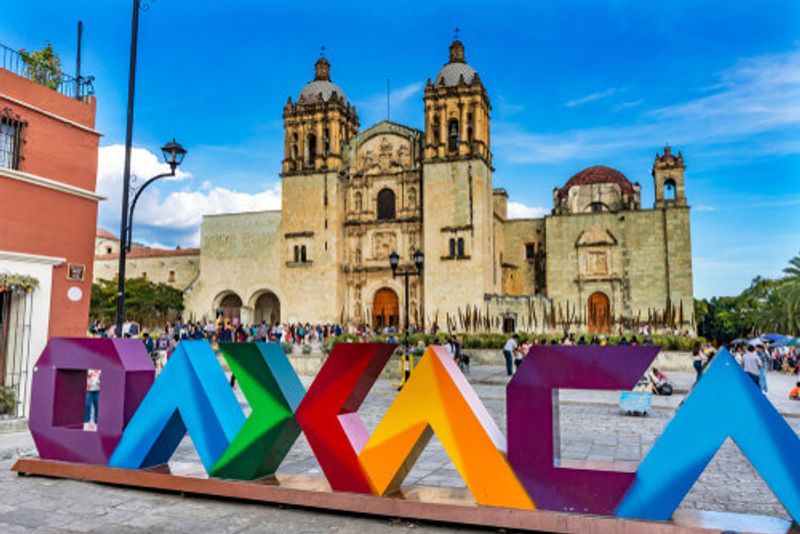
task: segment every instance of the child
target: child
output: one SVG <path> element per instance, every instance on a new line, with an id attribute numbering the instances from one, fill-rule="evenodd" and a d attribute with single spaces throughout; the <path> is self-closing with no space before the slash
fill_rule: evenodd
<path id="1" fill-rule="evenodd" d="M 796 382 L 796 387 L 791 390 L 789 394 L 789 399 L 792 400 L 800 400 L 800 381 Z"/>

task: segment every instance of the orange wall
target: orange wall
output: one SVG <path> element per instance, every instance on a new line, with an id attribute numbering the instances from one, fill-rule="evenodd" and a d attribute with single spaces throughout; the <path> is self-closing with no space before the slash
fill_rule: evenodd
<path id="1" fill-rule="evenodd" d="M 67 263 L 53 268 L 53 286 L 51 299 L 50 336 L 84 336 L 87 329 L 97 213 L 97 201 L 23 182 L 5 176 L 0 168 L 0 250 L 66 258 L 66 262 L 85 265 L 84 281 L 67 281 Z M 76 122 L 91 130 L 95 120 L 95 101 L 93 97 L 84 102 L 70 98 L 0 68 L 0 111 L 8 107 L 28 124 L 22 130 L 20 171 L 91 191 L 95 191 L 97 168 L 99 134 L 75 126 L 66 121 Z M 83 297 L 78 303 L 67 299 L 67 289 L 76 285 L 83 291 Z M 46 113 L 57 115 L 67 121 L 52 117 Z M 28 106 L 13 101 L 22 101 Z"/>

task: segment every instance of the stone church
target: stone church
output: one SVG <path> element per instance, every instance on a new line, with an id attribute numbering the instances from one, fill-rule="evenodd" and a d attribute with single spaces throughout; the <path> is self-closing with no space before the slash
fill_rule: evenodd
<path id="1" fill-rule="evenodd" d="M 393 278 L 388 258 L 394 250 L 400 257 L 399 270 L 417 271 L 412 257 L 419 249 L 425 260 L 419 275 L 410 277 L 408 304 L 411 326 L 457 331 L 561 331 L 620 332 L 647 323 L 653 328 L 694 330 L 689 211 L 684 190 L 684 161 L 668 147 L 654 161 L 655 202 L 652 208 L 641 207 L 640 186 L 612 168 L 597 165 L 580 171 L 553 192 L 553 213 L 539 219 L 508 219 L 506 190 L 494 188 L 490 128 L 491 101 L 477 71 L 466 62 L 464 45 L 456 39 L 449 48 L 449 60 L 424 89 L 424 131 L 387 121 L 361 130 L 357 112 L 342 89 L 331 81 L 330 64 L 323 56 L 315 64 L 315 78 L 304 87 L 295 102 L 290 96 L 283 110 L 285 134 L 281 210 L 205 216 L 202 224 L 199 275 L 186 292 L 187 316 L 197 319 L 226 315 L 248 324 L 255 322 L 319 322 L 403 326 L 405 294 L 402 277 Z"/>

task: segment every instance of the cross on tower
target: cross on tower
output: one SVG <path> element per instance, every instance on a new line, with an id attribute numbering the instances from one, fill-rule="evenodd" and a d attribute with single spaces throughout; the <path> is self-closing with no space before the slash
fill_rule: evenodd
<path id="1" fill-rule="evenodd" d="M 454 40 L 458 40 L 459 32 L 460 32 L 460 28 L 459 27 L 455 27 L 454 30 Z"/>
<path id="2" fill-rule="evenodd" d="M 325 54 L 326 46 L 323 44 L 320 49 L 320 58 L 324 58 L 325 56 Z"/>

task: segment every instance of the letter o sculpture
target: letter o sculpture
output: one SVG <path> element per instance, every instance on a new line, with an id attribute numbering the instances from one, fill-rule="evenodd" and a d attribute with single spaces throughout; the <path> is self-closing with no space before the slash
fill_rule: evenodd
<path id="1" fill-rule="evenodd" d="M 127 424 L 154 381 L 155 369 L 140 339 L 51 338 L 34 368 L 31 390 L 30 430 L 41 458 L 53 460 L 105 465 L 116 447 Z M 101 384 L 96 431 L 84 431 L 83 426 L 87 373 L 89 369 L 101 369 Z"/>

